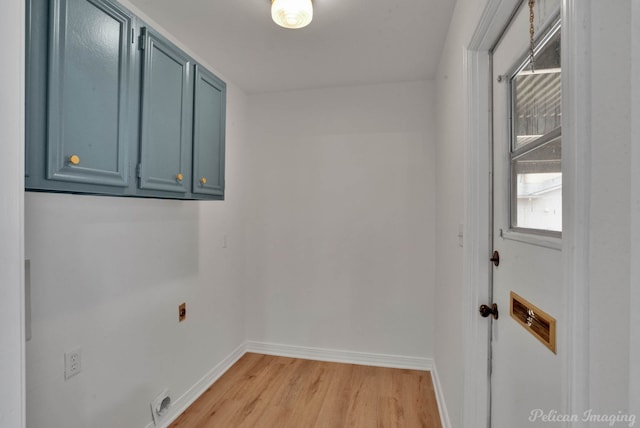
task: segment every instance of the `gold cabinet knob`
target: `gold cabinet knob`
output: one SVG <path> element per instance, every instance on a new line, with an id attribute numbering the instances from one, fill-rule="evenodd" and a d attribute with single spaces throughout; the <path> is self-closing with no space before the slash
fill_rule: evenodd
<path id="1" fill-rule="evenodd" d="M 73 165 L 77 165 L 80 163 L 80 159 L 79 156 L 75 155 L 70 156 L 68 160 L 69 160 L 69 164 L 70 163 Z"/>
<path id="2" fill-rule="evenodd" d="M 203 176 L 200 180 L 201 185 L 205 185 L 207 183 L 207 179 L 204 177 Z"/>
<path id="3" fill-rule="evenodd" d="M 183 174 L 179 173 L 176 176 L 176 180 L 178 181 L 182 181 L 183 179 Z"/>

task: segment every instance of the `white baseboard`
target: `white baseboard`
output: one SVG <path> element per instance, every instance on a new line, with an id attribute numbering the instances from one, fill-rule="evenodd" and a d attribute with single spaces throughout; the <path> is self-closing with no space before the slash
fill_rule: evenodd
<path id="1" fill-rule="evenodd" d="M 251 341 L 246 341 L 246 351 L 270 355 L 333 362 L 395 368 L 423 370 L 430 370 L 434 361 L 429 358 L 392 355 L 339 350 L 270 343 Z"/>
<path id="2" fill-rule="evenodd" d="M 451 428 L 451 424 L 446 405 L 436 366 L 435 362 L 432 362 L 431 375 L 434 388 L 440 416 L 441 422 L 443 428 Z"/>
<path id="3" fill-rule="evenodd" d="M 319 348 L 307 347 L 250 341 L 246 341 L 246 351 L 270 355 L 334 362 L 394 368 L 422 370 L 430 371 L 442 425 L 443 428 L 451 428 L 451 424 L 446 406 L 442 389 L 435 364 L 432 358 L 402 356 L 383 354 L 367 353 Z"/>
<path id="4" fill-rule="evenodd" d="M 170 406 L 168 414 L 163 419 L 159 426 L 165 428 L 181 415 L 186 409 L 216 381 L 234 364 L 246 353 L 246 343 L 243 343 L 230 354 L 213 368 L 174 402 Z M 155 428 L 153 421 L 145 427 L 148 428 Z"/>

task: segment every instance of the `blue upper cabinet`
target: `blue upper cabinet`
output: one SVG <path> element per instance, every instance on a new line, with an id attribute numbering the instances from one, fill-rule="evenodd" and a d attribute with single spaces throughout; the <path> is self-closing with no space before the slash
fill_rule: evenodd
<path id="1" fill-rule="evenodd" d="M 150 29 L 142 28 L 141 48 L 144 52 L 143 58 L 140 162 L 138 169 L 141 189 L 146 189 L 186 193 L 189 189 L 190 165 L 190 145 L 193 90 L 191 78 L 192 66 L 191 59 L 184 53 Z"/>
<path id="2" fill-rule="evenodd" d="M 133 51 L 132 38 L 133 16 L 117 4 L 104 0 L 51 0 L 49 8 L 48 102 L 46 116 L 46 179 L 57 181 L 123 187 L 127 187 L 129 179 L 128 152 L 131 142 L 129 126 L 130 109 L 132 104 Z"/>
<path id="3" fill-rule="evenodd" d="M 203 68 L 195 65 L 195 85 L 193 147 L 193 193 L 220 197 L 224 197 L 225 175 L 225 122 L 226 84 Z"/>
<path id="4" fill-rule="evenodd" d="M 138 197 L 217 200 L 224 199 L 226 85 L 220 80 L 114 0 L 26 0 L 25 147 L 25 186 L 26 190 Z"/>

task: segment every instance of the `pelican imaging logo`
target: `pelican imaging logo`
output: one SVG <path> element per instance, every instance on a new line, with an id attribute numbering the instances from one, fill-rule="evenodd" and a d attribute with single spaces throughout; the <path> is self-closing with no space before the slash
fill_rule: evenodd
<path id="1" fill-rule="evenodd" d="M 533 409 L 530 414 L 528 420 L 531 422 L 554 423 L 571 422 L 577 422 L 581 421 L 586 422 L 599 423 L 603 424 L 597 426 L 611 426 L 622 425 L 631 427 L 635 426 L 636 414 L 630 414 L 619 411 L 616 413 L 601 414 L 589 409 L 580 414 L 564 414 L 556 410 L 549 410 L 545 411 L 541 409 Z"/>

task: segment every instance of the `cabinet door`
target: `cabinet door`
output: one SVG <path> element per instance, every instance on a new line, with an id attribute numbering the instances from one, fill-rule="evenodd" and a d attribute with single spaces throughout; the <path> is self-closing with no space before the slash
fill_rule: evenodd
<path id="1" fill-rule="evenodd" d="M 129 111 L 133 71 L 131 30 L 133 17 L 115 3 L 105 0 L 52 0 L 50 11 L 48 103 L 47 124 L 47 178 L 51 180 L 125 187 L 128 183 Z"/>
<path id="2" fill-rule="evenodd" d="M 191 116 L 192 90 L 190 74 L 191 59 L 184 53 L 150 29 L 142 28 L 142 46 L 144 50 L 142 93 L 141 147 L 141 162 L 139 166 L 140 188 L 145 189 L 179 192 L 184 193 L 188 191 L 189 164 L 191 125 L 189 120 Z"/>
<path id="3" fill-rule="evenodd" d="M 193 153 L 193 194 L 213 195 L 222 197 L 224 193 L 225 179 L 225 118 L 226 96 L 226 84 L 206 70 L 196 65 L 195 80 L 195 85 Z"/>

